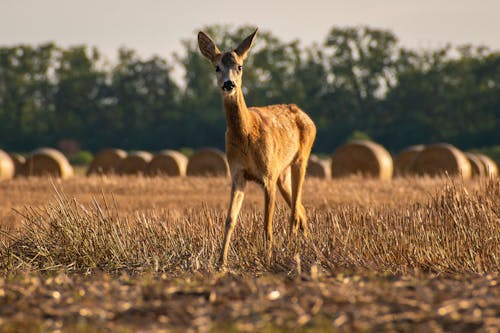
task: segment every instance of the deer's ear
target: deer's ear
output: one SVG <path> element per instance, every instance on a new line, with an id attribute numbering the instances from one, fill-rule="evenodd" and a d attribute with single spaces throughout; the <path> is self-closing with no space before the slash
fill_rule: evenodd
<path id="1" fill-rule="evenodd" d="M 258 29 L 256 29 L 253 33 L 244 39 L 238 47 L 234 50 L 243 61 L 247 56 L 249 51 L 253 44 Z"/>
<path id="2" fill-rule="evenodd" d="M 214 62 L 216 57 L 221 53 L 213 41 L 208 35 L 201 31 L 198 34 L 198 42 L 199 48 L 202 54 L 212 62 Z"/>

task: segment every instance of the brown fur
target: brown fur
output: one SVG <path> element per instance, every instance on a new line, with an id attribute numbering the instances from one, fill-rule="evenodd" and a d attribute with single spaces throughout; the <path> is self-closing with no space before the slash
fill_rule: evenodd
<path id="1" fill-rule="evenodd" d="M 198 36 L 199 46 L 202 54 L 208 58 L 217 69 L 218 85 L 222 88 L 225 81 L 230 80 L 235 83 L 234 91 L 223 93 L 223 97 L 227 123 L 226 140 L 226 152 L 231 171 L 232 183 L 231 197 L 227 219 L 223 246 L 220 259 L 221 265 L 225 265 L 231 236 L 243 201 L 245 185 L 247 180 L 255 181 L 263 185 L 265 197 L 265 232 L 268 243 L 268 261 L 271 257 L 273 244 L 272 227 L 276 187 L 277 185 L 285 200 L 291 208 L 290 233 L 296 235 L 299 227 L 303 230 L 305 236 L 308 235 L 306 213 L 301 201 L 302 188 L 307 164 L 316 133 L 315 125 L 306 113 L 294 104 L 285 104 L 247 108 L 241 88 L 242 65 L 253 43 L 256 32 L 249 36 L 232 52 L 220 52 L 215 44 L 206 34 L 200 32 Z"/>

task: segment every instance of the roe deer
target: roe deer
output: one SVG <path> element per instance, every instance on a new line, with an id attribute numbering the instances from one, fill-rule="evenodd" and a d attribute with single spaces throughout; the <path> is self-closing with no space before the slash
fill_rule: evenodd
<path id="1" fill-rule="evenodd" d="M 221 89 L 226 116 L 227 128 L 225 137 L 227 158 L 229 163 L 232 181 L 231 196 L 225 228 L 224 240 L 219 262 L 222 267 L 226 265 L 229 243 L 244 197 L 244 191 L 247 179 L 263 185 L 265 197 L 265 234 L 268 245 L 267 262 L 271 259 L 273 242 L 272 225 L 274 211 L 276 184 L 287 203 L 291 208 L 290 233 L 296 236 L 299 226 L 307 238 L 308 230 L 305 210 L 301 202 L 301 193 L 309 156 L 316 134 L 316 126 L 307 114 L 294 104 L 286 104 L 247 108 L 242 91 L 243 62 L 247 56 L 255 38 L 257 29 L 233 51 L 221 52 L 211 38 L 203 32 L 198 33 L 198 42 L 201 53 L 210 60 L 215 70 L 218 85 Z"/>

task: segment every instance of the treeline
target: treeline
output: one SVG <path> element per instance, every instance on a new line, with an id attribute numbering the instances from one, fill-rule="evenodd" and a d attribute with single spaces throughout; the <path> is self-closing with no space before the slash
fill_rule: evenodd
<path id="1" fill-rule="evenodd" d="M 328 153 L 351 137 L 370 137 L 394 151 L 414 143 L 448 142 L 465 149 L 497 145 L 500 141 L 500 53 L 474 46 L 453 47 L 449 46 L 434 50 L 414 51 L 401 46 L 393 32 L 366 27 L 346 28 L 334 27 L 321 44 L 302 48 L 298 41 L 284 42 L 268 31 L 260 31 L 257 41 L 244 69 L 244 88 L 248 105 L 262 105 L 276 103 L 298 103 L 315 121 L 319 130 L 313 151 Z M 142 60 L 132 49 L 120 49 L 118 63 L 109 64 L 98 49 L 85 46 L 63 48 L 51 43 L 36 46 L 20 45 L 0 48 L 0 148 L 12 151 L 27 151 L 40 146 L 58 146 L 62 142 L 77 142 L 80 148 L 95 151 L 104 147 L 157 150 L 167 148 L 216 146 L 223 148 L 225 121 L 220 94 L 214 83 L 213 67 L 200 55 L 194 34 L 192 39 L 184 42 L 184 51 L 168 60 L 158 57 Z M 251 27 L 210 26 L 203 29 L 212 35 L 222 49 L 233 47 L 251 31 Z M 172 77 L 174 66 L 184 73 L 183 82 L 176 82 Z"/>

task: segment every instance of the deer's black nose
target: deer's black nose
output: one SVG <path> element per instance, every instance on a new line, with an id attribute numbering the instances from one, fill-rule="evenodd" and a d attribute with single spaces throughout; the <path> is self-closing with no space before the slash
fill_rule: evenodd
<path id="1" fill-rule="evenodd" d="M 222 89 L 226 91 L 230 91 L 235 88 L 235 83 L 232 81 L 228 80 L 223 83 Z"/>

